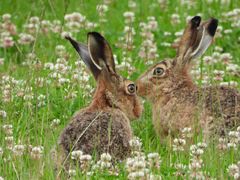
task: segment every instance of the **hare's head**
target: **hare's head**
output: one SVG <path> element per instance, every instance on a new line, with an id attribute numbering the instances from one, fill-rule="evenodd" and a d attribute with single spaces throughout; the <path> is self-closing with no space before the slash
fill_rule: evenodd
<path id="1" fill-rule="evenodd" d="M 164 97 L 164 94 L 177 90 L 183 87 L 194 87 L 193 83 L 188 73 L 191 67 L 191 61 L 196 58 L 200 56 L 205 52 L 212 42 L 218 25 L 218 21 L 212 18 L 207 21 L 201 23 L 201 17 L 195 16 L 189 21 L 180 41 L 178 48 L 176 57 L 173 59 L 167 59 L 160 62 L 156 64 L 150 68 L 137 80 L 138 90 L 138 94 L 152 101 L 160 97 L 156 96 Z"/>
<path id="2" fill-rule="evenodd" d="M 98 109 L 115 108 L 119 109 L 126 114 L 129 119 L 133 119 L 139 117 L 142 111 L 142 106 L 139 99 L 136 94 L 137 87 L 133 82 L 122 77 L 116 72 L 114 60 L 111 48 L 106 40 L 99 33 L 95 32 L 89 32 L 88 35 L 88 41 L 87 46 L 81 43 L 77 42 L 70 37 L 65 37 L 68 39 L 79 54 L 84 62 L 88 68 L 92 73 L 94 77 L 97 82 L 97 88 L 94 95 L 92 105 L 93 109 Z"/>

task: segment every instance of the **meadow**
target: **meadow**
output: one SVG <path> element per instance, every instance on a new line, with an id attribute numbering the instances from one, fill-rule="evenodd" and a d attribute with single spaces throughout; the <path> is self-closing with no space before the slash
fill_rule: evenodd
<path id="1" fill-rule="evenodd" d="M 144 1 L 124 0 L 120 1 L 110 0 L 81 0 L 77 1 L 63 0 L 45 0 L 31 1 L 1 0 L 0 5 L 0 145 L 0 180 L 21 179 L 56 179 L 51 151 L 57 144 L 60 133 L 68 123 L 75 112 L 88 105 L 94 92 L 95 84 L 94 79 L 70 44 L 64 39 L 64 35 L 70 35 L 79 41 L 86 43 L 88 31 L 99 31 L 109 42 L 113 50 L 118 72 L 123 76 L 135 81 L 149 66 L 166 58 L 175 57 L 176 51 L 173 47 L 178 40 L 189 19 L 196 15 L 201 15 L 204 20 L 213 17 L 219 19 L 219 24 L 214 42 L 204 55 L 194 62 L 192 73 L 195 81 L 199 86 L 214 84 L 225 86 L 231 86 L 240 90 L 240 0 L 203 0 L 199 1 L 183 0 L 160 0 Z M 111 163 L 105 161 L 106 165 L 102 165 L 89 156 L 85 156 L 85 167 L 69 169 L 69 179 L 240 179 L 240 127 L 232 130 L 226 137 L 214 142 L 204 142 L 201 134 L 195 134 L 187 126 L 176 139 L 169 137 L 164 141 L 156 135 L 152 124 L 151 105 L 144 100 L 144 111 L 140 119 L 131 122 L 135 138 L 132 143 L 139 158 L 133 157 L 112 167 Z M 189 140 L 190 136 L 194 140 Z"/>

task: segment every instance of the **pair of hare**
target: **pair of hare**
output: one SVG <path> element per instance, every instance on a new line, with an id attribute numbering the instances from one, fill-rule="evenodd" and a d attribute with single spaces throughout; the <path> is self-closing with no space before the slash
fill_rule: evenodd
<path id="1" fill-rule="evenodd" d="M 97 82 L 97 87 L 91 104 L 86 108 L 76 113 L 69 124 L 62 132 L 59 143 L 66 155 L 75 150 L 80 150 L 88 154 L 96 152 L 97 157 L 104 152 L 110 153 L 115 160 L 121 160 L 128 156 L 130 152 L 129 141 L 133 136 L 130 124 L 130 120 L 140 117 L 143 107 L 137 94 L 149 100 L 153 105 L 153 122 L 156 132 L 160 135 L 175 134 L 184 127 L 197 126 L 196 130 L 200 129 L 208 136 L 216 133 L 223 134 L 225 129 L 235 127 L 240 124 L 240 96 L 238 91 L 230 88 L 213 86 L 198 88 L 193 82 L 189 73 L 191 66 L 191 61 L 203 54 L 212 42 L 218 23 L 217 19 L 212 19 L 201 23 L 201 17 L 195 16 L 189 22 L 181 39 L 176 57 L 171 60 L 165 60 L 156 64 L 147 70 L 135 83 L 120 76 L 116 71 L 113 55 L 109 43 L 98 33 L 94 32 L 88 33 L 88 41 L 87 46 L 74 40 L 70 37 L 66 37 L 77 51 Z"/>

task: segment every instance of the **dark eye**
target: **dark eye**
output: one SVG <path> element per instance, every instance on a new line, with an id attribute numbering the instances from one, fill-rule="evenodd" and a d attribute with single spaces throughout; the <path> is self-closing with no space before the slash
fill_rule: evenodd
<path id="1" fill-rule="evenodd" d="M 136 88 L 135 84 L 129 84 L 127 88 L 128 92 L 132 94 L 133 93 L 135 93 L 136 89 Z"/>
<path id="2" fill-rule="evenodd" d="M 154 75 L 158 75 L 159 76 L 163 74 L 164 73 L 164 69 L 160 67 L 159 67 L 155 68 L 155 69 L 153 73 Z"/>

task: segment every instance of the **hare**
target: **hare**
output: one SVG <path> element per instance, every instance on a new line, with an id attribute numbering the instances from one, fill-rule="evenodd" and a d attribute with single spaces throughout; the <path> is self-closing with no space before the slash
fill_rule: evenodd
<path id="1" fill-rule="evenodd" d="M 218 20 L 213 18 L 201 23 L 201 17 L 195 15 L 189 22 L 181 38 L 176 57 L 173 59 L 166 59 L 154 65 L 139 77 L 136 83 L 138 88 L 137 92 L 140 96 L 144 97 L 152 103 L 153 123 L 156 133 L 161 136 L 164 137 L 168 135 L 176 136 L 184 127 L 192 127 L 197 134 L 202 129 L 204 138 L 217 137 L 212 135 L 217 134 L 220 136 L 225 134 L 227 129 L 230 129 L 240 125 L 240 93 L 235 89 L 218 86 L 211 86 L 199 88 L 194 83 L 189 73 L 191 66 L 191 61 L 202 55 L 210 45 L 212 43 L 218 24 Z"/>
<path id="2" fill-rule="evenodd" d="M 73 151 L 80 150 L 84 153 L 89 154 L 95 153 L 97 160 L 103 152 L 109 153 L 114 161 L 122 160 L 129 155 L 130 151 L 129 141 L 133 136 L 130 124 L 130 120 L 140 117 L 142 110 L 142 105 L 136 93 L 136 86 L 133 82 L 122 77 L 116 72 L 112 51 L 107 41 L 98 32 L 90 32 L 88 35 L 88 46 L 77 42 L 69 36 L 65 38 L 69 40 L 93 75 L 97 83 L 97 87 L 94 94 L 91 104 L 87 107 L 79 111 L 75 114 L 70 122 L 60 135 L 59 144 L 66 158 Z"/>

